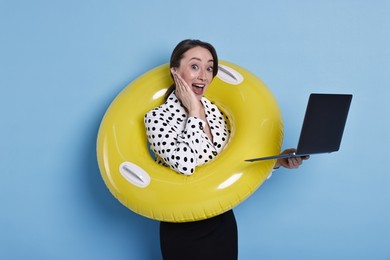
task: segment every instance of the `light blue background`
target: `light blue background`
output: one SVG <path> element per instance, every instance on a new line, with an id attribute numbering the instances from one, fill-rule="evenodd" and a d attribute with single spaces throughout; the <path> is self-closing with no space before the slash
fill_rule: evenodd
<path id="1" fill-rule="evenodd" d="M 268 259 L 390 259 L 390 173 L 388 164 L 390 96 L 390 0 L 313 0 L 235 1 L 230 0 L 164 1 L 84 1 L 68 0 L 54 1 L 0 0 L 0 7 L 0 161 L 0 207 L 0 259 L 160 259 L 158 232 L 158 222 L 141 217 L 121 205 L 109 192 L 102 181 L 96 162 L 95 145 L 99 124 L 109 104 L 128 83 L 152 68 L 168 61 L 171 52 L 176 43 L 185 38 L 197 38 L 214 43 L 221 58 L 242 66 L 259 76 L 272 90 L 282 109 L 285 125 L 284 148 L 296 146 L 308 95 L 313 92 L 353 93 L 354 97 L 341 148 L 338 153 L 314 156 L 299 170 L 280 170 L 247 200 L 235 209 L 239 230 L 239 254 L 241 260 Z"/>

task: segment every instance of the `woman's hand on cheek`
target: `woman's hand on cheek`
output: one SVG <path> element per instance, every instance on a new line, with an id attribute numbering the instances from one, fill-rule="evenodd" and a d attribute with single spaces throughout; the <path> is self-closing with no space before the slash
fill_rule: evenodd
<path id="1" fill-rule="evenodd" d="M 200 102 L 192 91 L 191 88 L 183 79 L 174 69 L 171 69 L 172 74 L 174 78 L 176 87 L 176 94 L 177 98 L 181 101 L 182 105 L 186 108 L 189 114 L 189 116 L 194 116 L 199 117 L 200 115 L 201 104 Z"/>

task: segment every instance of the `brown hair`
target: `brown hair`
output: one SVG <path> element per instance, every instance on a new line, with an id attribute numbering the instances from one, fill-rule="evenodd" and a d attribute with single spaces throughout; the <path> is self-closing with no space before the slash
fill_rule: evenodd
<path id="1" fill-rule="evenodd" d="M 193 48 L 198 46 L 207 49 L 211 54 L 213 58 L 213 77 L 217 76 L 218 70 L 218 57 L 215 48 L 210 44 L 206 42 L 201 41 L 199 40 L 187 39 L 182 41 L 174 48 L 174 49 L 171 55 L 170 62 L 170 68 L 176 68 L 180 66 L 180 62 L 184 55 L 184 53 Z M 165 100 L 168 100 L 167 99 L 171 93 L 175 90 L 175 83 L 173 83 L 168 89 L 165 95 Z M 171 73 L 171 77 L 173 78 L 173 76 Z"/>

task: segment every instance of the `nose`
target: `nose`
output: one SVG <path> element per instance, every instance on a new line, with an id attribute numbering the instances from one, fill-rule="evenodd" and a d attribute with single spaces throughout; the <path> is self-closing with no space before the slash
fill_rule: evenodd
<path id="1" fill-rule="evenodd" d="M 199 70 L 198 77 L 199 80 L 205 81 L 206 79 L 206 73 L 204 69 L 200 69 L 202 70 Z"/>

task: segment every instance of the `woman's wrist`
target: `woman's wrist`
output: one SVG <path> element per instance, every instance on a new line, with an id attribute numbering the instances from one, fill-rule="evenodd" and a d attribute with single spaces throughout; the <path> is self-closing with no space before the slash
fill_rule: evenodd
<path id="1" fill-rule="evenodd" d="M 200 112 L 199 110 L 191 110 L 190 112 L 189 110 L 189 115 L 187 116 L 191 117 L 195 117 L 200 118 L 201 113 Z"/>
<path id="2" fill-rule="evenodd" d="M 281 165 L 277 160 L 273 168 L 274 169 L 279 169 Z"/>
<path id="3" fill-rule="evenodd" d="M 202 114 L 202 111 L 203 107 L 199 104 L 197 104 L 188 109 L 188 112 L 189 116 L 197 117 L 200 118 Z"/>

